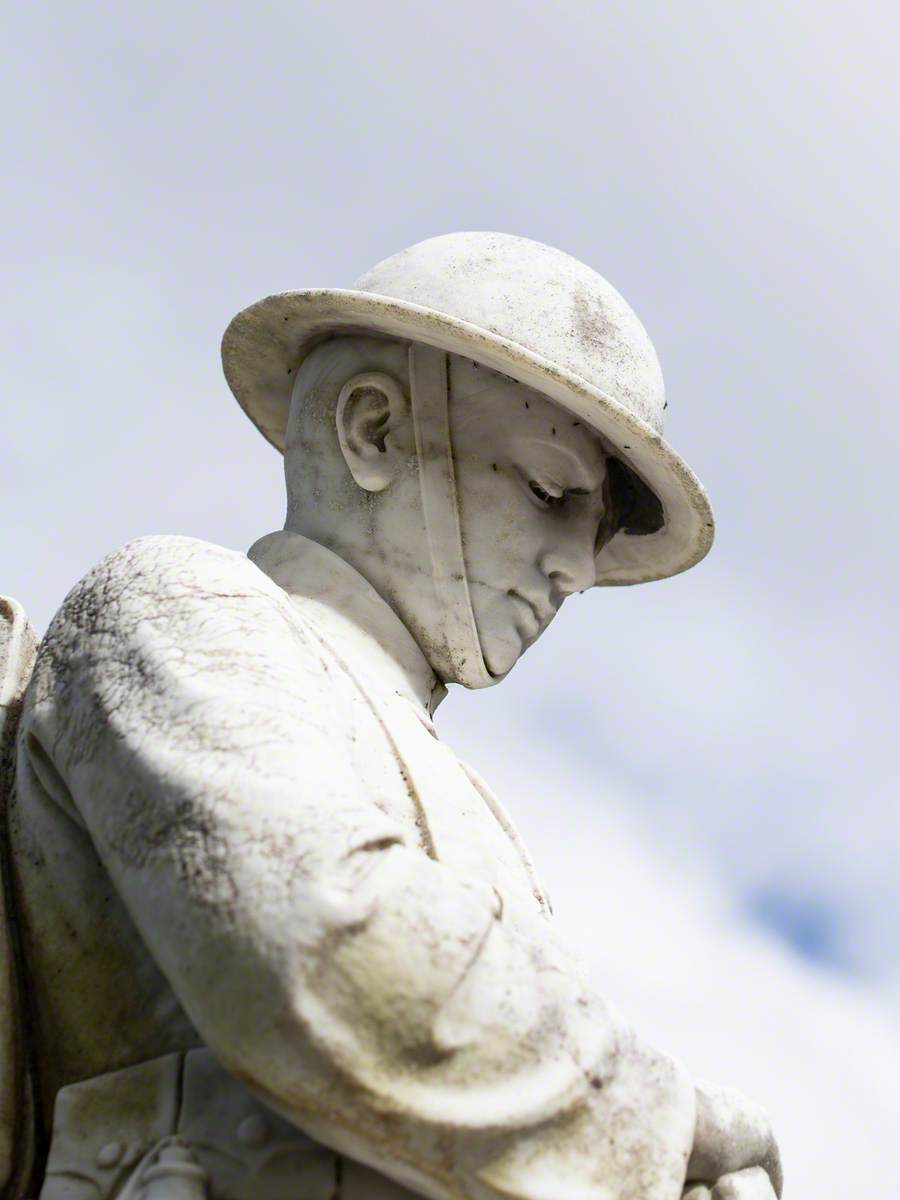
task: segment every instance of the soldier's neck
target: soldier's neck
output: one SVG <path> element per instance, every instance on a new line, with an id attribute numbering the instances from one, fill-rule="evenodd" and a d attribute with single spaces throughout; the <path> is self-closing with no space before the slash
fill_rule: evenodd
<path id="1" fill-rule="evenodd" d="M 375 685 L 397 691 L 432 714 L 446 692 L 414 636 L 388 602 L 354 565 L 329 548 L 299 533 L 287 530 L 265 535 L 250 548 L 249 557 L 321 628 L 329 640 L 337 640 Z"/>

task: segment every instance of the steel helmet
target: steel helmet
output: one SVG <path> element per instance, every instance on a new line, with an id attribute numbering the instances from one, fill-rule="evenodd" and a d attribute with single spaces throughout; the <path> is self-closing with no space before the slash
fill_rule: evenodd
<path id="1" fill-rule="evenodd" d="M 635 512 L 596 555 L 596 584 L 623 585 L 665 578 L 689 568 L 705 556 L 713 539 L 713 516 L 705 491 L 693 472 L 663 438 L 664 388 L 659 362 L 645 329 L 621 295 L 600 274 L 563 252 L 525 238 L 497 233 L 463 232 L 428 239 L 381 261 L 348 289 L 317 288 L 271 295 L 240 312 L 227 327 L 221 348 L 228 385 L 252 421 L 272 444 L 283 451 L 295 375 L 306 354 L 317 344 L 339 333 L 379 333 L 410 341 L 414 416 L 421 418 L 416 436 L 439 441 L 446 421 L 446 374 L 439 365 L 448 352 L 472 359 L 538 391 L 599 433 L 634 485 Z M 450 485 L 434 477 L 422 500 L 448 532 L 440 492 L 452 498 L 452 453 L 447 442 L 446 454 Z M 474 667 L 460 671 L 459 654 L 451 651 L 453 663 L 445 666 L 445 675 L 465 676 L 470 685 L 494 681 Z M 424 392 L 416 403 L 415 379 L 425 377 L 438 393 L 424 431 Z M 464 626 L 473 624 L 466 596 L 457 595 L 451 606 Z M 457 562 L 434 563 L 437 576 L 459 576 Z"/>

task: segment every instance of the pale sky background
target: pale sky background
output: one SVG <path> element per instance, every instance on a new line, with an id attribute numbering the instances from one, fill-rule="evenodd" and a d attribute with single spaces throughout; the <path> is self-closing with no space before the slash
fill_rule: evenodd
<path id="1" fill-rule="evenodd" d="M 140 533 L 179 532 L 242 548 L 283 520 L 281 462 L 241 415 L 220 374 L 218 340 L 233 312 L 268 292 L 313 285 L 345 286 L 376 260 L 426 236 L 461 229 L 499 229 L 556 244 L 602 271 L 635 306 L 657 345 L 669 388 L 667 435 L 707 484 L 718 518 L 718 543 L 702 567 L 666 583 L 576 597 L 504 686 L 474 696 L 455 689 L 438 716 L 442 735 L 489 779 L 522 826 L 558 908 L 603 989 L 640 1027 L 702 1074 L 744 1087 L 770 1108 L 783 1146 L 790 1200 L 900 1195 L 900 897 L 897 730 L 897 415 L 898 11 L 895 3 L 518 3 L 21 4 L 6 11 L 2 33 L 4 295 L 1 309 L 0 582 L 43 629 L 69 587 L 103 554 Z"/>

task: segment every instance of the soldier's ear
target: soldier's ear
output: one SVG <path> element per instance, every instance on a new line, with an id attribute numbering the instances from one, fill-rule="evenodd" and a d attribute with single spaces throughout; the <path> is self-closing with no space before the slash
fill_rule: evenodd
<path id="1" fill-rule="evenodd" d="M 381 491 L 393 480 L 401 466 L 409 458 L 405 435 L 410 424 L 410 403 L 402 387 L 389 375 L 379 372 L 368 372 L 356 375 L 345 383 L 339 394 L 336 410 L 336 425 L 341 448 L 349 469 L 359 487 L 371 492 Z"/>

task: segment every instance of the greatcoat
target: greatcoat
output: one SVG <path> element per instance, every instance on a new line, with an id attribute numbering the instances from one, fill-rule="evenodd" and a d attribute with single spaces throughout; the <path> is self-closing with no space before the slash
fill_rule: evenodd
<path id="1" fill-rule="evenodd" d="M 10 829 L 16 914 L 25 954 L 29 1025 L 37 1083 L 41 1200 L 146 1196 L 168 1160 L 214 1199 L 375 1200 L 417 1193 L 439 1200 L 678 1200 L 694 1135 L 694 1089 L 683 1068 L 639 1040 L 584 982 L 578 965 L 559 942 L 525 848 L 493 794 L 436 736 L 431 713 L 444 690 L 409 631 L 365 579 L 329 550 L 291 532 L 264 537 L 247 556 L 182 536 L 142 538 L 107 558 L 71 591 L 42 644 L 22 715 Z"/>

